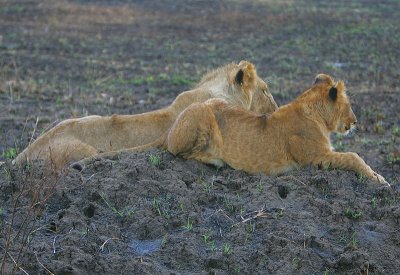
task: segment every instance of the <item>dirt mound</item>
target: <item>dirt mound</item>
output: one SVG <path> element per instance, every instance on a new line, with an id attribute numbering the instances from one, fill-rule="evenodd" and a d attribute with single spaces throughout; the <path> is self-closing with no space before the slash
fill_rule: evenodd
<path id="1" fill-rule="evenodd" d="M 398 274 L 400 269 L 399 207 L 400 121 L 400 82 L 398 1 L 317 1 L 185 1 L 181 0 L 129 1 L 119 0 L 17 1 L 3 0 L 0 9 L 0 161 L 8 161 L 0 170 L 0 273 L 17 273 L 94 274 L 331 274 Z M 160 151 L 120 156 L 118 160 L 105 160 L 94 163 L 81 172 L 71 169 L 59 175 L 43 172 L 40 165 L 19 172 L 9 164 L 10 160 L 40 134 L 64 119 L 89 115 L 135 114 L 167 106 L 181 92 L 189 89 L 210 69 L 241 59 L 253 61 L 260 76 L 265 77 L 279 105 L 287 103 L 308 87 L 317 73 L 329 73 L 337 79 L 344 79 L 350 91 L 354 111 L 358 119 L 358 132 L 351 136 L 332 136 L 332 145 L 339 151 L 356 151 L 371 167 L 386 178 L 393 186 L 388 189 L 356 176 L 351 172 L 308 169 L 278 177 L 254 176 L 227 168 L 219 170 L 193 161 L 185 161 Z"/>
<path id="2" fill-rule="evenodd" d="M 154 150 L 147 153 L 121 155 L 118 160 L 104 160 L 93 163 L 80 172 L 71 168 L 62 175 L 47 174 L 37 167 L 30 167 L 29 171 L 19 172 L 5 164 L 1 178 L 1 193 L 2 209 L 14 209 L 13 214 L 3 211 L 0 245 L 8 250 L 5 268 L 7 272 L 15 269 L 11 257 L 26 271 L 33 274 L 42 273 L 47 269 L 56 274 L 85 274 L 92 273 L 113 274 L 116 270 L 125 274 L 234 274 L 280 273 L 286 274 L 328 271 L 337 274 L 395 274 L 400 268 L 399 258 L 400 233 L 398 229 L 400 215 L 399 184 L 389 189 L 364 179 L 359 179 L 351 172 L 309 169 L 277 177 L 253 176 L 227 167 L 219 170 L 195 161 L 185 161 L 168 153 Z"/>

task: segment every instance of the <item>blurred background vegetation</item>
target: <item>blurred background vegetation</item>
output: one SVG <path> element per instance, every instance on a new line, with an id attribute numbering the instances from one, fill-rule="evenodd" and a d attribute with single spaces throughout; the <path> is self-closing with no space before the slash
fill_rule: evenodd
<path id="1" fill-rule="evenodd" d="M 92 114 L 109 115 L 113 113 L 129 114 L 147 111 L 167 105 L 180 92 L 191 88 L 206 71 L 233 61 L 248 60 L 255 64 L 259 74 L 269 83 L 271 91 L 279 104 L 286 103 L 310 85 L 317 73 L 323 72 L 345 80 L 351 93 L 374 92 L 399 92 L 400 76 L 400 21 L 398 15 L 400 4 L 398 0 L 315 1 L 311 0 L 192 1 L 174 0 L 134 1 L 103 0 L 97 1 L 33 1 L 0 1 L 0 137 L 11 147 L 19 138 L 25 145 L 31 135 L 26 129 L 33 129 L 37 120 L 39 130 L 34 135 L 38 134 L 62 119 Z"/>

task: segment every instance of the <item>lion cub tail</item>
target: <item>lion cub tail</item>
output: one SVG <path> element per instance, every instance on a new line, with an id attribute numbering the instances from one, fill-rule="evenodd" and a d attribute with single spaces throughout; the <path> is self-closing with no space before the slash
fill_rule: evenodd
<path id="1" fill-rule="evenodd" d="M 96 161 L 104 159 L 110 159 L 112 160 L 118 158 L 118 157 L 121 153 L 138 152 L 143 152 L 153 148 L 162 149 L 166 149 L 166 137 L 168 136 L 168 132 L 164 134 L 159 138 L 153 142 L 144 145 L 131 148 L 127 149 L 124 149 L 117 151 L 106 152 L 94 155 L 83 159 L 79 161 L 72 164 L 71 163 L 71 167 L 75 169 L 80 171 L 82 170 L 88 165 Z"/>
<path id="2" fill-rule="evenodd" d="M 150 143 L 132 148 L 131 149 L 123 150 L 123 152 L 127 151 L 136 152 L 144 152 L 150 149 L 154 148 L 164 150 L 162 149 L 167 149 L 167 140 L 168 132 L 166 132 L 160 137 L 156 140 Z"/>

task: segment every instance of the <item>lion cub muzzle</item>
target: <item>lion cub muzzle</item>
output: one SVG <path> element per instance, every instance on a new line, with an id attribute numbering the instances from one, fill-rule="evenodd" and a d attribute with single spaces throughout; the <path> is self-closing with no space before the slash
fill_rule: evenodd
<path id="1" fill-rule="evenodd" d="M 357 120 L 357 119 L 351 107 L 347 107 L 349 108 L 345 111 L 343 113 L 341 117 L 340 121 L 338 125 L 339 127 L 337 128 L 338 132 L 340 132 L 346 135 L 348 133 L 356 128 Z"/>

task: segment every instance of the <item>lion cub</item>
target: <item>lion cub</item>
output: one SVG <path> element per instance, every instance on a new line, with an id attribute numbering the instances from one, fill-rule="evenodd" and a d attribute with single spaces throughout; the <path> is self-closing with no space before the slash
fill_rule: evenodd
<path id="1" fill-rule="evenodd" d="M 343 81 L 334 82 L 331 76 L 323 74 L 318 74 L 312 87 L 304 92 L 291 103 L 281 107 L 270 116 L 257 114 L 229 104 L 225 101 L 220 99 L 211 99 L 203 103 L 196 103 L 191 105 L 182 112 L 169 130 L 157 142 L 136 149 L 143 150 L 150 147 L 157 147 L 188 159 L 194 159 L 219 166 L 226 163 L 232 167 L 252 173 L 263 172 L 270 175 L 279 174 L 292 169 L 312 165 L 345 169 L 354 171 L 380 183 L 388 184 L 384 178 L 372 170 L 355 152 L 333 152 L 330 140 L 330 132 L 348 133 L 358 121 L 352 111 Z"/>
<path id="2" fill-rule="evenodd" d="M 70 163 L 104 152 L 111 152 L 143 145 L 155 141 L 168 130 L 181 112 L 193 102 L 203 102 L 211 98 L 221 98 L 232 104 L 261 114 L 275 111 L 278 107 L 271 94 L 266 83 L 259 77 L 253 64 L 243 60 L 239 64 L 231 63 L 207 73 L 194 89 L 180 93 L 170 106 L 162 109 L 141 114 L 131 115 L 93 116 L 65 120 L 41 136 L 18 155 L 14 163 L 21 167 L 27 162 L 39 159 L 44 160 L 48 166 L 58 169 Z"/>

